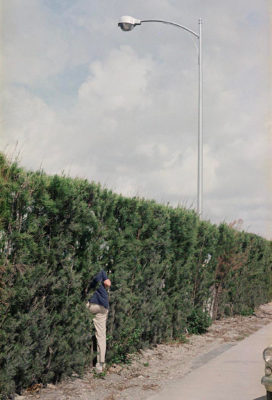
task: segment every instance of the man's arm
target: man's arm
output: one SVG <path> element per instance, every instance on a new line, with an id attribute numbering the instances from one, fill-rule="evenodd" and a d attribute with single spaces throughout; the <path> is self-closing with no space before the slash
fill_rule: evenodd
<path id="1" fill-rule="evenodd" d="M 109 280 L 106 273 L 104 270 L 101 270 L 102 280 L 103 284 L 106 289 L 110 288 L 111 284 L 110 278 Z"/>
<path id="2" fill-rule="evenodd" d="M 94 288 L 99 282 L 103 283 L 105 288 L 110 288 L 111 284 L 110 278 L 109 280 L 106 273 L 104 270 L 101 270 L 94 278 L 91 284 L 91 288 Z"/>

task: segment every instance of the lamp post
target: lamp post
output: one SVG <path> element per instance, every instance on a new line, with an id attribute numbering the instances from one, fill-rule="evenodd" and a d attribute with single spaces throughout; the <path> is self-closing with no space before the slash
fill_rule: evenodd
<path id="1" fill-rule="evenodd" d="M 199 32 L 197 33 L 186 27 L 176 23 L 169 21 L 152 19 L 150 20 L 142 20 L 136 19 L 130 16 L 122 16 L 119 21 L 118 26 L 124 31 L 131 31 L 134 27 L 143 23 L 153 22 L 157 22 L 165 24 L 169 24 L 182 29 L 188 32 L 198 39 L 198 79 L 199 83 L 198 94 L 198 163 L 197 186 L 197 213 L 201 219 L 203 208 L 202 202 L 203 192 L 203 83 L 202 60 L 202 19 L 199 19 Z"/>

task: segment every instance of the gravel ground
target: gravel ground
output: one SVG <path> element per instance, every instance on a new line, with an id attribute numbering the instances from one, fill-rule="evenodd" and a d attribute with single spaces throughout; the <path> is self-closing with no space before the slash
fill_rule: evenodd
<path id="1" fill-rule="evenodd" d="M 20 396 L 16 396 L 15 400 L 33 400 L 37 399 L 44 400 L 126 400 L 145 400 L 172 380 L 181 378 L 193 370 L 227 349 L 236 343 L 272 321 L 272 302 L 256 310 L 254 315 L 246 317 L 240 316 L 229 318 L 219 321 L 215 321 L 204 335 L 191 335 L 187 337 L 187 343 L 179 343 L 161 344 L 152 349 L 144 350 L 132 356 L 130 365 L 114 365 L 110 367 L 104 377 L 98 377 L 90 369 L 82 379 L 76 378 L 66 380 L 56 385 L 49 384 L 44 389 L 37 385 L 29 389 Z"/>

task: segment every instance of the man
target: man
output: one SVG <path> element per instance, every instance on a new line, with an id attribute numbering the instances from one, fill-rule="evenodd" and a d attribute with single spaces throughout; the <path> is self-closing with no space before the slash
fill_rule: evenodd
<path id="1" fill-rule="evenodd" d="M 99 282 L 100 284 L 99 286 L 93 295 L 88 301 L 87 306 L 91 313 L 95 315 L 94 320 L 93 318 L 96 334 L 98 352 L 96 368 L 96 372 L 102 373 L 105 367 L 106 341 L 106 324 L 109 308 L 109 302 L 107 289 L 109 289 L 111 285 L 111 282 L 108 278 L 104 270 L 101 270 L 93 279 L 91 283 L 90 288 L 95 288 Z"/>

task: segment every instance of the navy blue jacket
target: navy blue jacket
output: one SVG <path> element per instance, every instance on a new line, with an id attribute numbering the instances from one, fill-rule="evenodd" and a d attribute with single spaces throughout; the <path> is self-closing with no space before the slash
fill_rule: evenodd
<path id="1" fill-rule="evenodd" d="M 89 300 L 90 303 L 92 303 L 100 305 L 108 309 L 109 307 L 108 293 L 103 284 L 104 281 L 108 279 L 108 278 L 104 270 L 101 270 L 93 279 L 90 285 L 90 288 L 95 288 L 96 286 L 100 281 L 100 285 L 93 295 Z"/>

